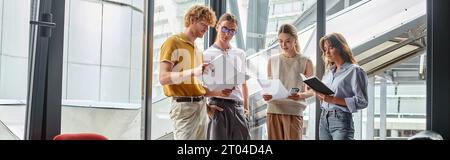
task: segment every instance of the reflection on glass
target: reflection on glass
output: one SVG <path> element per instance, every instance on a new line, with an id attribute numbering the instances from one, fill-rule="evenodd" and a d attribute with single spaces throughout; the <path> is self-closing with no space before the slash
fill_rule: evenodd
<path id="1" fill-rule="evenodd" d="M 121 5 L 105 1 L 101 3 L 85 0 L 74 0 L 66 2 L 65 50 L 64 55 L 62 120 L 61 133 L 73 133 L 88 132 L 101 134 L 111 139 L 141 139 L 141 96 L 143 48 L 144 24 L 144 17 L 143 13 L 144 1 L 138 0 L 116 1 L 123 4 Z"/>
<path id="2" fill-rule="evenodd" d="M 24 139 L 25 118 L 26 106 L 28 72 L 30 25 L 29 26 L 30 16 L 30 11 L 31 1 L 29 0 L 14 1 L 6 0 L 0 0 L 0 140 L 11 140 Z"/>

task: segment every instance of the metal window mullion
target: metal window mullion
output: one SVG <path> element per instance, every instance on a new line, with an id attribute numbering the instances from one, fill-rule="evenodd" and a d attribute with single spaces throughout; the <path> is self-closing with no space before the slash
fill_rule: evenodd
<path id="1" fill-rule="evenodd" d="M 30 62 L 28 92 L 28 96 L 26 123 L 25 139 L 34 140 L 40 140 L 51 139 L 56 135 L 60 133 L 61 114 L 62 82 L 64 34 L 64 20 L 65 0 L 41 0 L 39 1 L 33 1 L 33 7 L 37 7 L 37 3 L 39 3 L 39 16 L 45 13 L 52 13 L 54 22 L 60 27 L 53 28 L 51 37 L 43 37 L 38 34 L 40 30 L 45 29 L 45 27 L 38 27 L 32 24 L 30 32 L 31 36 L 30 45 L 31 49 L 30 56 Z M 36 20 L 32 15 L 31 21 Z"/>
<path id="2" fill-rule="evenodd" d="M 238 21 L 238 25 L 239 29 L 237 31 L 236 37 L 237 47 L 241 49 L 246 50 L 245 42 L 244 41 L 243 30 L 244 28 L 242 27 L 241 18 L 240 18 L 241 16 L 239 10 L 239 8 L 237 0 L 228 0 L 230 6 L 229 7 L 231 11 L 236 17 Z"/>
<path id="3" fill-rule="evenodd" d="M 24 132 L 24 139 L 27 140 L 33 132 L 30 126 L 33 124 L 31 124 L 33 116 L 31 114 L 31 104 L 32 100 L 31 97 L 33 90 L 32 85 L 34 81 L 33 80 L 34 61 L 35 57 L 36 49 L 37 43 L 36 45 L 37 37 L 37 26 L 31 25 L 30 24 L 30 28 L 29 35 L 30 33 L 29 48 L 29 53 L 28 58 L 29 56 L 28 65 L 28 70 L 27 91 L 26 113 Z M 39 0 L 33 0 L 31 1 L 30 10 L 30 21 L 36 21 L 38 20 L 38 16 L 39 11 L 38 6 L 39 8 Z"/>
<path id="4" fill-rule="evenodd" d="M 440 134 L 446 140 L 450 139 L 450 113 L 449 106 L 450 102 L 448 97 L 450 97 L 450 87 L 448 82 L 450 81 L 450 74 L 448 70 L 450 66 L 448 62 L 450 59 L 448 52 L 450 48 L 448 44 L 450 40 L 450 22 L 448 18 L 450 15 L 450 1 L 427 0 L 427 15 L 428 13 L 427 26 L 428 26 L 427 33 L 428 38 L 427 39 L 428 43 L 427 48 L 428 52 L 427 59 L 427 130 L 431 130 Z"/>
<path id="5" fill-rule="evenodd" d="M 349 7 L 350 5 L 350 0 L 344 0 L 344 9 Z"/>
<path id="6" fill-rule="evenodd" d="M 28 84 L 29 88 L 28 90 L 29 92 L 27 100 L 26 123 L 25 140 L 38 140 L 42 139 L 43 119 L 45 91 L 45 80 L 46 74 L 45 70 L 45 65 L 47 57 L 47 50 L 43 44 L 43 43 L 48 44 L 48 42 L 44 40 L 37 40 L 36 45 L 36 51 L 31 58 L 30 68 L 29 66 L 30 75 Z"/>
<path id="7" fill-rule="evenodd" d="M 355 139 L 360 140 L 362 139 L 362 110 L 359 110 L 358 112 L 354 114 L 355 128 Z"/>
<path id="8" fill-rule="evenodd" d="M 45 116 L 46 120 L 45 124 L 45 139 L 50 140 L 61 132 L 61 121 L 62 91 L 63 69 L 63 64 L 64 58 L 63 54 L 64 50 L 64 40 L 65 6 L 65 0 L 52 0 L 51 12 L 54 16 L 54 21 L 59 27 L 54 28 L 52 32 L 52 37 L 50 37 L 49 45 L 47 78 L 46 82 L 47 84 L 46 89 L 47 93 L 46 101 Z"/>
<path id="9" fill-rule="evenodd" d="M 39 32 L 40 28 L 35 25 L 31 25 L 30 27 L 31 41 L 31 45 L 29 72 L 30 70 L 28 89 L 26 118 L 25 135 L 25 140 L 39 140 L 43 139 L 44 126 L 45 90 L 46 82 L 45 82 L 47 71 L 46 67 L 48 54 L 48 38 L 39 36 Z M 47 0 L 36 0 L 32 2 L 31 15 L 31 20 L 39 20 L 40 14 L 50 12 L 49 8 L 51 7 L 51 2 Z"/>
<path id="10" fill-rule="evenodd" d="M 212 10 L 214 10 L 216 14 L 217 19 L 219 19 L 222 14 L 226 13 L 227 4 L 226 0 L 210 0 L 209 3 L 208 3 Z M 208 37 L 209 38 L 205 38 L 207 39 L 205 43 L 205 49 L 214 44 L 217 33 L 214 27 L 211 27 L 209 30 L 208 35 L 207 33 Z"/>
<path id="11" fill-rule="evenodd" d="M 133 64 L 132 65 L 133 61 L 132 59 L 133 57 L 133 37 L 134 39 L 133 31 L 134 23 L 133 25 L 134 15 L 135 17 L 134 11 L 131 10 L 130 23 L 130 47 L 129 51 L 130 55 L 129 64 L 129 71 L 128 78 L 129 76 L 128 89 L 128 102 L 131 103 L 132 103 L 132 89 L 131 85 L 132 86 L 131 82 L 132 78 Z"/>
<path id="12" fill-rule="evenodd" d="M 387 111 L 387 81 L 385 77 L 382 77 L 380 81 L 381 81 L 380 86 L 380 140 L 386 140 L 386 132 L 387 130 L 386 125 L 387 119 L 386 115 Z"/>
<path id="13" fill-rule="evenodd" d="M 375 102 L 375 77 L 370 77 L 368 81 L 368 106 L 367 110 L 366 129 L 366 140 L 373 140 L 374 136 L 374 120 Z"/>
<path id="14" fill-rule="evenodd" d="M 426 129 L 431 131 L 432 127 L 432 104 L 433 90 L 431 89 L 432 85 L 432 79 L 433 81 L 432 72 L 433 67 L 432 62 L 432 58 L 434 54 L 432 48 L 433 50 L 432 45 L 427 45 L 427 58 L 426 67 L 427 65 L 426 80 L 426 107 Z M 433 15 L 432 8 L 433 0 L 427 0 L 427 44 L 432 44 L 433 42 L 433 25 L 432 21 L 433 19 Z"/>
<path id="15" fill-rule="evenodd" d="M 146 23 L 145 30 L 146 36 L 144 45 L 145 49 L 145 53 L 144 55 L 145 59 L 143 71 L 143 76 L 144 78 L 142 84 L 144 89 L 142 105 L 142 110 L 141 114 L 144 118 L 142 119 L 144 123 L 141 124 L 143 133 L 141 135 L 142 139 L 147 140 L 151 140 L 151 131 L 152 127 L 151 123 L 152 118 L 151 113 L 152 115 L 152 98 L 153 64 L 153 55 L 154 31 L 153 33 L 154 27 L 154 11 L 155 1 L 145 1 L 146 10 L 144 9 L 146 20 L 145 25 Z"/>
<path id="16" fill-rule="evenodd" d="M 316 40 L 317 44 L 319 44 L 320 38 L 324 36 L 326 32 L 326 0 L 317 0 L 317 29 Z M 317 45 L 316 52 L 316 76 L 320 79 L 322 79 L 325 70 L 325 66 L 323 61 L 321 58 L 321 51 L 319 45 Z M 319 138 L 319 130 L 320 116 L 321 110 L 320 105 L 320 101 L 317 97 L 316 99 L 315 122 L 316 122 L 315 127 L 315 139 L 318 140 Z"/>
<path id="17" fill-rule="evenodd" d="M 105 11 L 105 5 L 103 2 L 101 5 L 101 24 L 100 29 L 101 27 L 100 36 L 100 49 L 99 66 L 99 73 L 98 78 L 99 76 L 98 85 L 99 83 L 98 92 L 98 97 L 97 101 L 102 101 L 102 70 L 104 66 L 103 65 L 103 54 L 104 46 L 103 48 L 104 42 L 104 29 L 105 17 L 104 19 Z"/>

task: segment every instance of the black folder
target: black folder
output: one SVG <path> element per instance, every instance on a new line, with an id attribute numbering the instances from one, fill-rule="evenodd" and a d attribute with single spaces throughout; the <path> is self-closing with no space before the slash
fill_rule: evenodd
<path id="1" fill-rule="evenodd" d="M 318 92 L 327 95 L 333 95 L 334 93 L 331 89 L 326 86 L 322 81 L 317 78 L 318 77 L 313 76 L 309 78 L 304 77 L 304 75 L 302 75 L 303 79 L 303 82 L 307 84 L 309 87 Z"/>

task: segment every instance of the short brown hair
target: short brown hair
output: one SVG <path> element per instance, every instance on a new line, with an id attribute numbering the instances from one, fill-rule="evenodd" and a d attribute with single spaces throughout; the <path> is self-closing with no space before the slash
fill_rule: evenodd
<path id="1" fill-rule="evenodd" d="M 324 57 L 325 52 L 324 48 L 325 42 L 328 42 L 330 46 L 337 49 L 339 53 L 339 54 L 344 61 L 345 62 L 355 64 L 357 63 L 349 46 L 346 40 L 342 34 L 338 33 L 332 33 L 325 36 L 320 39 L 320 48 L 322 52 L 322 57 L 326 63 L 327 67 L 329 67 L 334 64 L 334 63 L 326 61 L 325 56 Z"/>
<path id="2" fill-rule="evenodd" d="M 228 13 L 226 13 L 222 15 L 219 19 L 217 23 L 217 25 L 218 25 L 224 21 L 227 21 L 235 23 L 237 26 L 238 24 L 238 22 L 236 16 L 232 15 L 234 14 Z"/>
<path id="3" fill-rule="evenodd" d="M 191 24 L 191 20 L 195 21 L 199 21 L 206 20 L 209 26 L 214 26 L 216 22 L 217 19 L 214 11 L 208 7 L 203 5 L 195 5 L 189 9 L 185 15 L 184 22 L 185 20 L 185 27 L 187 27 Z"/>

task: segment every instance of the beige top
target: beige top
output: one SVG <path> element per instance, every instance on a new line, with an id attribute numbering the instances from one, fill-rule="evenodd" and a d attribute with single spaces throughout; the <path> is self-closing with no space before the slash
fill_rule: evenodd
<path id="1" fill-rule="evenodd" d="M 294 56 L 296 57 L 289 58 L 281 54 L 270 57 L 272 75 L 271 79 L 280 79 L 286 89 L 290 90 L 290 89 L 295 87 L 300 89 L 300 92 L 304 92 L 304 86 L 302 78 L 300 75 L 301 73 L 305 74 L 306 69 L 306 65 L 309 58 L 301 55 Z M 300 101 L 296 101 L 289 99 L 280 99 L 278 100 L 273 100 L 269 102 L 267 113 L 275 114 L 292 115 L 303 116 L 303 112 L 306 107 L 306 103 L 304 99 L 298 100 Z"/>

